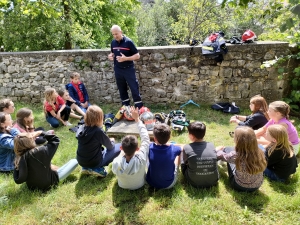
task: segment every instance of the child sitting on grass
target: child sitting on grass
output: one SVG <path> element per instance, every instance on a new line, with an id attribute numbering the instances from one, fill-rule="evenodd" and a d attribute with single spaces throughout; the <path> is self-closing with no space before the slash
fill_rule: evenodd
<path id="1" fill-rule="evenodd" d="M 0 171 L 5 172 L 14 170 L 14 160 L 15 156 L 14 151 L 14 137 L 20 133 L 18 129 L 16 128 L 12 128 L 12 122 L 10 114 L 4 113 L 5 112 L 0 112 Z"/>
<path id="2" fill-rule="evenodd" d="M 149 156 L 148 154 L 149 161 L 149 165 L 147 173 L 146 178 L 147 183 L 151 186 L 158 189 L 167 189 L 171 188 L 176 184 L 177 178 L 178 169 L 180 162 L 181 147 L 166 143 L 169 141 L 171 135 L 171 131 L 169 126 L 165 124 L 155 124 L 153 131 L 154 139 L 154 143 L 151 143 L 149 149 Z"/>
<path id="3" fill-rule="evenodd" d="M 70 78 L 71 82 L 65 86 L 68 91 L 70 95 L 70 96 L 82 110 L 82 111 L 86 112 L 87 109 L 90 105 L 89 101 L 89 97 L 86 89 L 84 84 L 80 81 L 80 74 L 76 72 L 72 72 L 70 75 Z"/>
<path id="4" fill-rule="evenodd" d="M 76 103 L 76 101 L 70 97 L 69 92 L 66 90 L 59 90 L 58 92 L 59 96 L 61 96 L 65 102 L 67 106 L 69 106 L 71 109 L 70 117 L 77 119 L 82 119 L 84 117 L 85 113 Z M 81 116 L 75 114 L 75 111 L 79 113 Z"/>
<path id="5" fill-rule="evenodd" d="M 106 177 L 107 173 L 104 166 L 108 166 L 109 163 L 113 161 L 113 159 L 119 155 L 120 151 L 120 143 L 115 145 L 115 141 L 112 137 L 111 140 L 105 133 L 102 128 L 103 126 L 103 117 L 104 117 L 102 109 L 95 105 L 93 105 L 88 108 L 84 117 L 85 124 L 81 125 L 78 129 L 76 133 L 76 138 L 78 139 L 77 158 L 79 165 L 82 166 L 82 174 L 92 174 L 101 177 Z M 105 148 L 101 147 L 105 145 Z"/>
<path id="6" fill-rule="evenodd" d="M 288 138 L 287 132 L 285 127 L 281 125 L 276 124 L 268 127 L 266 134 L 266 139 L 271 143 L 267 147 L 265 153 L 267 160 L 267 167 L 264 172 L 264 175 L 270 179 L 276 181 L 285 182 L 291 174 L 295 174 L 297 166 L 297 159 L 294 153 L 293 147 L 289 141 Z"/>
<path id="7" fill-rule="evenodd" d="M 34 118 L 32 110 L 31 110 L 27 108 L 22 108 L 16 112 L 16 121 L 13 126 L 13 127 L 18 129 L 21 133 L 32 133 L 32 132 L 41 130 L 43 131 L 45 130 L 41 127 L 35 128 L 34 123 Z M 42 144 L 46 142 L 46 139 L 41 135 L 35 138 L 36 145 L 37 144 Z M 54 131 L 53 130 L 49 130 L 49 133 L 54 133 Z"/>
<path id="8" fill-rule="evenodd" d="M 240 126 L 247 126 L 251 127 L 255 130 L 260 128 L 262 127 L 268 122 L 269 118 L 267 111 L 268 111 L 268 106 L 266 101 L 262 96 L 258 95 L 254 96 L 250 99 L 250 104 L 249 106 L 252 113 L 252 114 L 248 116 L 236 115 L 231 117 L 230 122 L 238 124 Z"/>
<path id="9" fill-rule="evenodd" d="M 191 185 L 195 187 L 206 188 L 217 185 L 219 179 L 219 175 L 217 163 L 217 155 L 215 147 L 213 143 L 207 142 L 203 140 L 206 132 L 206 127 L 204 123 L 195 121 L 189 124 L 187 128 L 188 130 L 188 136 L 192 143 L 188 144 L 184 146 L 182 154 L 183 158 L 181 166 L 181 170 L 185 178 Z"/>
<path id="10" fill-rule="evenodd" d="M 16 155 L 15 162 L 14 177 L 15 183 L 20 184 L 26 181 L 27 187 L 31 190 L 38 190 L 45 191 L 49 190 L 52 186 L 56 186 L 60 180 L 64 179 L 75 169 L 78 164 L 76 159 L 73 159 L 63 166 L 59 168 L 51 164 L 51 161 L 59 145 L 59 138 L 53 134 L 44 136 L 48 144 L 37 147 L 35 143 L 35 138 L 41 135 L 42 131 L 37 131 L 32 133 L 21 133 L 14 138 L 15 147 L 14 145 L 14 151 Z"/>
<path id="11" fill-rule="evenodd" d="M 277 101 L 270 103 L 268 113 L 270 119 L 266 125 L 259 129 L 255 131 L 258 141 L 258 143 L 263 145 L 266 146 L 270 144 L 270 143 L 265 137 L 266 131 L 269 126 L 275 124 L 280 124 L 284 126 L 287 130 L 289 141 L 292 143 L 295 155 L 297 155 L 299 150 L 299 146 L 300 140 L 298 136 L 298 133 L 295 127 L 289 119 L 290 107 L 288 104 L 282 101 Z"/>
<path id="12" fill-rule="evenodd" d="M 259 149 L 256 137 L 254 132 L 252 128 L 245 126 L 235 128 L 234 136 L 235 148 L 229 147 L 224 148 L 223 146 L 217 147 L 217 158 L 227 162 L 227 164 L 229 179 L 232 188 L 238 191 L 252 192 L 259 189 L 263 182 L 263 171 L 265 170 L 267 163 L 263 152 Z"/>
<path id="13" fill-rule="evenodd" d="M 147 164 L 147 156 L 149 151 L 149 147 L 150 141 L 147 129 L 143 123 L 139 118 L 139 112 L 138 108 L 131 107 L 130 111 L 132 117 L 135 121 L 137 125 L 141 139 L 141 146 L 142 147 L 138 148 L 138 141 L 136 137 L 132 135 L 128 135 L 122 139 L 121 146 L 122 154 L 115 158 L 112 163 L 112 169 L 113 173 L 117 175 L 118 184 L 121 188 L 133 190 L 140 188 L 144 185 L 145 181 L 146 168 Z"/>
<path id="14" fill-rule="evenodd" d="M 59 121 L 60 121 L 64 124 L 62 125 L 68 126 L 72 125 L 72 124 L 68 122 L 69 116 L 70 116 L 71 108 L 65 104 L 64 100 L 60 97 L 54 88 L 49 88 L 45 90 L 45 91 L 44 112 L 45 110 L 46 118 L 47 122 L 53 127 L 55 128 L 59 127 Z"/>

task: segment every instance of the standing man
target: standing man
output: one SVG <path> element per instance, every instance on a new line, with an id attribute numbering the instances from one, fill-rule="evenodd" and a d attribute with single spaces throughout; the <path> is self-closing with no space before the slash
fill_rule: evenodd
<path id="1" fill-rule="evenodd" d="M 140 95 L 139 90 L 139 86 L 138 81 L 136 77 L 134 65 L 134 60 L 139 60 L 140 56 L 137 49 L 132 40 L 124 36 L 121 29 L 118 25 L 113 25 L 111 29 L 112 34 L 114 39 L 111 43 L 111 53 L 107 56 L 110 61 L 114 60 L 114 68 L 116 81 L 122 103 L 122 105 L 128 106 L 130 105 L 130 101 L 127 90 L 127 84 L 131 91 L 133 100 L 134 100 L 135 107 L 141 108 L 143 105 Z"/>

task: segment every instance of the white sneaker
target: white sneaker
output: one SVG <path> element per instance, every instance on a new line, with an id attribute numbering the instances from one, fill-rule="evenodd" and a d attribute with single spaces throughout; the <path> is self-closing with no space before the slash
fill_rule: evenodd
<path id="1" fill-rule="evenodd" d="M 72 126 L 72 125 L 69 121 L 65 121 L 65 126 Z"/>

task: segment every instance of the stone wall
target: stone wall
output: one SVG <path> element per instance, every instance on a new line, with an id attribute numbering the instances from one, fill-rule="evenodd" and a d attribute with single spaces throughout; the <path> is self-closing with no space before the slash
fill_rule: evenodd
<path id="1" fill-rule="evenodd" d="M 143 101 L 147 104 L 161 104 L 172 103 L 181 104 L 191 99 L 198 103 L 208 103 L 234 101 L 240 105 L 247 105 L 251 96 L 261 94 L 269 101 L 280 99 L 288 86 L 286 80 L 279 80 L 276 68 L 260 69 L 261 62 L 283 55 L 288 55 L 290 51 L 288 43 L 280 42 L 258 42 L 254 44 L 234 45 L 228 45 L 229 52 L 219 66 L 214 60 L 203 57 L 201 53 L 201 46 L 185 46 L 144 47 L 138 48 L 141 56 L 140 60 L 136 62 L 136 69 Z M 60 90 L 69 81 L 69 72 L 74 71 L 81 73 L 81 79 L 87 87 L 91 101 L 95 103 L 120 103 L 119 94 L 115 82 L 112 62 L 107 59 L 110 50 L 71 50 L 67 51 L 50 51 L 30 52 L 0 53 L 0 97 L 8 97 L 15 101 L 22 101 L 36 103 L 43 101 L 45 87 L 53 87 Z"/>

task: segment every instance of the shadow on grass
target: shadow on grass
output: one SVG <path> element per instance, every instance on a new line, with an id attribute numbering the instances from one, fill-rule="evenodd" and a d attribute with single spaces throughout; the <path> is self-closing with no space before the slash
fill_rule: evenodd
<path id="1" fill-rule="evenodd" d="M 117 181 L 116 181 L 112 189 L 112 195 L 113 205 L 118 208 L 118 209 L 114 215 L 116 223 L 117 224 L 142 224 L 142 223 L 139 218 L 138 214 L 141 209 L 142 211 L 142 209 L 147 202 L 149 198 L 149 194 L 147 186 L 143 186 L 143 187 L 137 190 L 133 190 L 133 191 L 120 188 L 118 185 Z"/>
<path id="2" fill-rule="evenodd" d="M 105 178 L 97 177 L 93 175 L 83 175 L 81 174 L 79 179 L 75 187 L 75 194 L 77 198 L 79 198 L 84 195 L 96 195 L 102 192 L 107 189 L 107 187 L 111 181 L 112 177 L 113 179 L 113 174 L 111 173 L 109 173 Z"/>
<path id="3" fill-rule="evenodd" d="M 16 211 L 18 211 L 17 208 L 24 208 L 24 206 L 33 204 L 37 201 L 42 198 L 50 192 L 44 192 L 36 190 L 36 191 L 29 190 L 25 182 L 17 188 L 9 189 L 6 193 L 5 198 L 6 196 L 6 201 L 1 204 L 0 205 L 0 210 L 2 207 L 3 211 L 5 209 Z"/>
<path id="4" fill-rule="evenodd" d="M 298 182 L 299 178 L 297 173 L 296 172 L 293 176 L 288 179 L 287 180 L 287 181 L 283 183 L 281 182 L 272 181 L 267 178 L 264 180 L 268 180 L 268 181 L 270 185 L 274 190 L 278 192 L 287 194 L 292 195 L 296 194 L 297 193 L 297 189 L 299 185 Z"/>
<path id="5" fill-rule="evenodd" d="M 240 206 L 246 210 L 250 210 L 257 213 L 261 213 L 262 211 L 267 205 L 270 200 L 268 196 L 259 190 L 256 191 L 251 193 L 243 192 L 239 192 L 232 189 L 229 180 L 228 176 L 225 171 L 227 171 L 227 165 L 222 168 L 219 167 L 219 172 L 221 177 L 224 182 L 225 187 L 229 194 L 230 193 L 234 198 L 235 202 L 239 204 Z"/>

